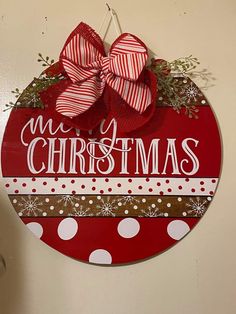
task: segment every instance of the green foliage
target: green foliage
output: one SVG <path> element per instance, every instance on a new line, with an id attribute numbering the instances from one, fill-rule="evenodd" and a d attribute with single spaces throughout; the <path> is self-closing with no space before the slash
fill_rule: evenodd
<path id="1" fill-rule="evenodd" d="M 200 63 L 197 58 L 196 58 L 191 55 L 190 56 L 177 59 L 169 62 L 164 60 L 155 60 L 153 59 L 149 68 L 157 77 L 157 82 L 158 88 L 161 92 L 167 99 L 167 104 L 172 107 L 178 113 L 180 113 L 181 108 L 185 108 L 185 113 L 191 118 L 198 118 L 197 114 L 198 110 L 195 106 L 195 102 L 189 102 L 186 96 L 181 93 L 184 87 L 183 79 L 180 77 L 185 78 L 190 77 L 192 73 Z M 178 77 L 175 76 L 178 75 Z"/>
<path id="2" fill-rule="evenodd" d="M 50 66 L 55 63 L 54 59 L 49 60 L 51 59 L 47 56 L 44 58 L 41 53 L 38 53 L 39 58 L 38 58 L 37 62 L 38 61 L 39 63 L 40 61 L 43 67 Z"/>
<path id="3" fill-rule="evenodd" d="M 186 75 L 196 69 L 197 65 L 201 64 L 200 63 L 197 58 L 193 57 L 191 54 L 190 56 L 177 59 L 167 63 L 170 68 L 172 73 L 174 72 L 177 73 L 181 73 L 184 75 Z"/>

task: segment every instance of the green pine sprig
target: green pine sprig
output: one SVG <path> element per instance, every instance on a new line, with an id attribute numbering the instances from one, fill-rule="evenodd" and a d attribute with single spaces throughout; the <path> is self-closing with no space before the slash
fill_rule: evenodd
<path id="1" fill-rule="evenodd" d="M 43 67 L 51 66 L 55 62 L 54 59 L 49 60 L 51 59 L 47 56 L 44 58 L 41 53 L 38 53 L 39 58 L 36 60 L 41 63 Z"/>
<path id="2" fill-rule="evenodd" d="M 190 118 L 198 118 L 197 112 L 199 111 L 196 107 L 194 102 L 188 102 L 187 97 L 180 94 L 184 87 L 183 79 L 181 79 L 181 76 L 184 78 L 190 77 L 193 72 L 200 63 L 197 58 L 196 58 L 191 55 L 190 56 L 176 59 L 177 60 L 169 61 L 161 60 L 161 62 L 157 62 L 156 60 L 152 59 L 151 66 L 150 64 L 149 69 L 156 75 L 158 88 L 167 99 L 168 105 L 172 107 L 177 113 L 180 113 L 181 108 L 185 108 L 185 114 Z M 179 77 L 177 77 L 173 74 L 178 74 Z"/>

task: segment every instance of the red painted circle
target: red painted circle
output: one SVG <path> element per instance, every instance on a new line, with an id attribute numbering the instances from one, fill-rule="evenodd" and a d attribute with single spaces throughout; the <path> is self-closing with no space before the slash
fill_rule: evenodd
<path id="1" fill-rule="evenodd" d="M 49 110 L 24 108 L 11 111 L 3 139 L 1 159 L 5 186 L 12 204 L 21 219 L 39 238 L 50 246 L 66 255 L 82 261 L 101 264 L 121 264 L 139 261 L 164 251 L 185 236 L 196 224 L 208 208 L 218 183 L 221 163 L 221 143 L 217 124 L 214 115 L 203 94 L 189 79 L 185 86 L 197 94 L 189 101 L 194 101 L 199 111 L 197 120 L 188 118 L 183 108 L 179 115 L 171 108 L 159 103 L 153 118 L 146 126 L 134 133 L 126 135 L 118 128 L 115 147 L 108 156 L 99 161 L 90 158 L 86 150 L 82 151 L 90 139 L 112 138 L 112 129 L 102 136 L 98 128 L 92 135 L 82 133 L 78 135 L 75 130 L 60 126 L 60 122 L 54 120 Z M 121 152 L 121 142 L 125 137 L 131 145 L 131 152 Z M 26 124 L 34 119 L 34 125 Z M 107 147 L 99 153 L 107 153 Z M 199 105 L 204 98 L 204 105 Z M 52 130 L 47 126 L 51 123 Z M 104 139 L 105 144 L 110 142 Z M 106 120 L 105 125 L 110 124 Z"/>

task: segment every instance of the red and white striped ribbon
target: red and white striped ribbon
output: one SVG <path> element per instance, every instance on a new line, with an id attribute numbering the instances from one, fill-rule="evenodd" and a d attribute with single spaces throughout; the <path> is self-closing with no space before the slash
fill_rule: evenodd
<path id="1" fill-rule="evenodd" d="M 91 37 L 91 32 L 94 32 L 92 39 L 94 40 L 89 40 L 89 36 L 84 36 L 83 32 L 77 31 L 72 37 L 65 46 L 61 54 L 61 60 L 65 70 L 71 80 L 71 84 L 58 96 L 56 103 L 56 109 L 59 113 L 72 118 L 84 112 L 90 108 L 102 94 L 106 84 L 113 88 L 122 98 L 126 102 L 140 114 L 144 112 L 151 103 L 151 91 L 147 85 L 137 81 L 145 65 L 148 56 L 146 47 L 138 38 L 133 35 L 126 33 L 119 36 L 112 46 L 108 56 L 104 56 L 94 43 L 95 38 L 101 43 L 100 37 L 88 26 Z M 83 29 L 86 24 L 83 23 Z"/>

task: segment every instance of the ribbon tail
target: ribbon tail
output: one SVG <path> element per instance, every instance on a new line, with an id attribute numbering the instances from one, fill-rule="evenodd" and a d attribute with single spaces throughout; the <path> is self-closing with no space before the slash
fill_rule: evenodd
<path id="1" fill-rule="evenodd" d="M 77 84 L 75 83 L 69 85 L 58 97 L 56 103 L 56 111 L 61 114 L 70 118 L 75 117 L 83 113 L 89 109 L 96 101 L 102 94 L 104 87 L 104 83 L 96 77 L 93 77 L 88 80 Z"/>

